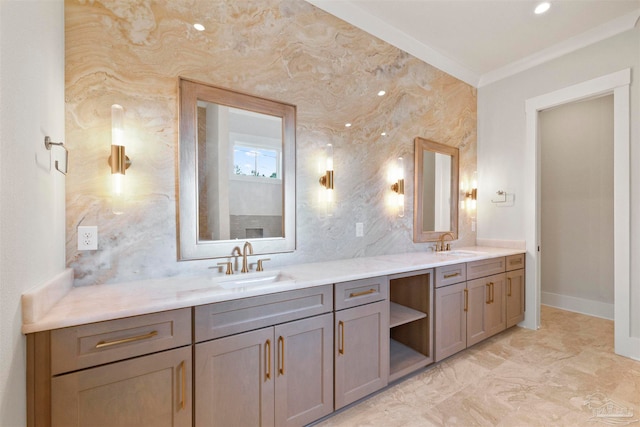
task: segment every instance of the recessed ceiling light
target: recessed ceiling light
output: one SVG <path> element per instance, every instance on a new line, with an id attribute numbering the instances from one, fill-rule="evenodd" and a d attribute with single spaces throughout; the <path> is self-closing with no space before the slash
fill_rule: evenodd
<path id="1" fill-rule="evenodd" d="M 346 127 L 348 128 L 352 126 L 352 124 L 350 123 L 346 123 L 345 126 Z"/>
<path id="2" fill-rule="evenodd" d="M 387 135 L 386 132 L 382 132 L 381 135 L 382 136 L 386 136 Z"/>
<path id="3" fill-rule="evenodd" d="M 205 28 L 202 24 L 198 23 L 196 23 L 192 26 L 197 30 L 200 31 L 204 31 L 205 29 Z"/>
<path id="4" fill-rule="evenodd" d="M 382 90 L 381 90 L 378 92 L 378 96 L 384 96 L 386 93 L 386 91 Z"/>
<path id="5" fill-rule="evenodd" d="M 539 4 L 538 4 L 534 10 L 535 14 L 542 14 L 548 11 L 550 7 L 550 3 L 548 2 L 544 2 Z"/>

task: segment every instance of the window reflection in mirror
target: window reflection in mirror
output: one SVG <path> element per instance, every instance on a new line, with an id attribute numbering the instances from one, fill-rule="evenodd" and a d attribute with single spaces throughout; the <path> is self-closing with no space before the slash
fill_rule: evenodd
<path id="1" fill-rule="evenodd" d="M 414 198 L 414 242 L 426 242 L 437 241 L 443 233 L 452 233 L 457 239 L 458 207 L 457 195 L 458 187 L 458 150 L 459 149 L 418 137 L 414 141 L 414 157 L 415 175 Z"/>

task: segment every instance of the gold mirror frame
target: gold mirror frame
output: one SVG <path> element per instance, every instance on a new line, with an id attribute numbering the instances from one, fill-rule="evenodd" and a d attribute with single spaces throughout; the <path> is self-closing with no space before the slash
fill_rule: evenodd
<path id="1" fill-rule="evenodd" d="M 415 137 L 414 142 L 414 208 L 413 241 L 416 243 L 431 242 L 438 241 L 444 233 L 452 233 L 454 240 L 458 238 L 458 194 L 459 172 L 459 149 L 419 137 Z M 426 151 L 433 152 L 451 156 L 451 175 L 450 180 L 451 184 L 450 203 L 450 230 L 434 231 L 436 230 L 423 230 L 424 208 L 424 188 L 423 175 L 424 153 Z"/>
<path id="2" fill-rule="evenodd" d="M 296 106 L 180 78 L 179 84 L 180 94 L 179 148 L 178 163 L 179 170 L 178 203 L 178 260 L 185 260 L 219 258 L 229 257 L 240 242 L 249 241 L 252 245 L 254 254 L 268 254 L 294 251 L 296 246 L 295 226 L 295 182 Z M 197 101 L 203 101 L 281 118 L 283 141 L 282 151 L 283 189 L 283 237 L 260 238 L 237 240 L 199 240 L 198 200 L 197 133 Z"/>

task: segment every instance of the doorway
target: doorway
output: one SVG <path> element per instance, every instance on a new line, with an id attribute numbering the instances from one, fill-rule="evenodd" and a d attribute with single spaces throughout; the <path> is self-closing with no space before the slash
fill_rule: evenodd
<path id="1" fill-rule="evenodd" d="M 541 253 L 541 303 L 566 310 L 614 320 L 614 220 L 613 117 L 613 93 L 584 100 L 575 101 L 538 112 L 539 129 L 541 188 Z"/>
<path id="2" fill-rule="evenodd" d="M 630 92 L 631 70 L 628 68 L 623 70 L 526 100 L 526 131 L 524 185 L 523 203 L 525 207 L 526 262 L 528 266 L 526 276 L 526 312 L 523 326 L 533 329 L 540 327 L 541 281 L 541 259 L 540 255 L 541 235 L 541 184 L 539 130 L 539 112 L 559 105 L 607 94 L 614 94 L 614 230 L 613 234 L 614 250 L 614 291 L 615 353 L 640 360 L 639 339 L 631 336 L 630 313 L 630 186 Z"/>

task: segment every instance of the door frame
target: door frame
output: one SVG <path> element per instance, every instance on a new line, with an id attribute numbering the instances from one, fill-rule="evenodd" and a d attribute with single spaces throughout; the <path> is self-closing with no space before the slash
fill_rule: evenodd
<path id="1" fill-rule="evenodd" d="M 613 94 L 614 98 L 614 289 L 615 353 L 638 359 L 639 338 L 631 337 L 630 330 L 630 139 L 630 94 L 631 68 L 622 70 L 526 100 L 526 130 L 524 194 L 527 261 L 526 282 L 532 285 L 526 287 L 526 313 L 523 326 L 533 329 L 540 328 L 541 282 L 541 259 L 539 255 L 541 228 L 541 175 L 538 113 L 543 110 L 572 102 L 603 95 Z"/>

